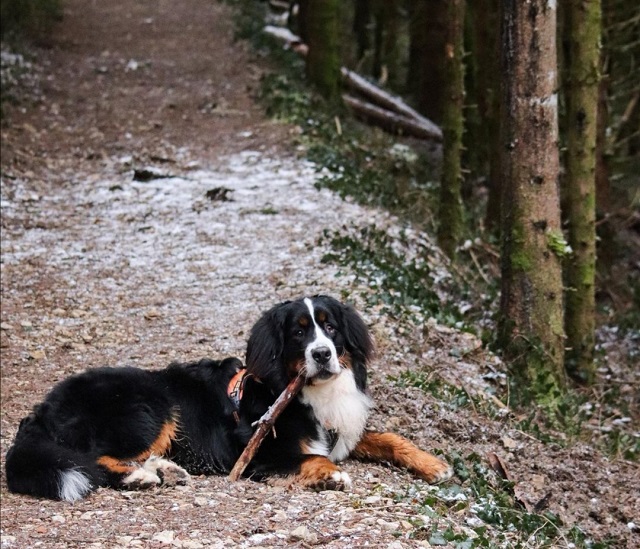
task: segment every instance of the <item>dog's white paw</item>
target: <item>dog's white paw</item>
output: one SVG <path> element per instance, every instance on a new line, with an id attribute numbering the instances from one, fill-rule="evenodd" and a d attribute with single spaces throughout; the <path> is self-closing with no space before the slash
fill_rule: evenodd
<path id="1" fill-rule="evenodd" d="M 157 476 L 160 480 L 160 483 L 165 486 L 185 485 L 188 483 L 190 476 L 185 470 L 173 462 L 156 456 L 151 456 L 144 464 L 143 468 Z"/>
<path id="2" fill-rule="evenodd" d="M 157 474 L 144 468 L 138 468 L 123 479 L 122 483 L 129 489 L 147 489 L 153 486 L 158 486 L 161 482 L 161 480 Z"/>
<path id="3" fill-rule="evenodd" d="M 331 479 L 336 486 L 330 489 L 349 491 L 352 486 L 352 482 L 347 472 L 341 471 L 335 471 L 332 475 Z"/>

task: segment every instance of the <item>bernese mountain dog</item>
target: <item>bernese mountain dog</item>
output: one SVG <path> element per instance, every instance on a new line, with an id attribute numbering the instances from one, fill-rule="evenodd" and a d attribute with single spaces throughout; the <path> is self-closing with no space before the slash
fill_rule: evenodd
<path id="1" fill-rule="evenodd" d="M 254 424 L 300 371 L 307 378 L 302 389 L 281 414 L 245 471 L 245 476 L 260 480 L 273 475 L 312 489 L 349 489 L 352 480 L 337 464 L 349 456 L 364 460 L 387 461 L 406 468 L 432 484 L 451 477 L 451 467 L 398 435 L 365 430 L 372 402 L 366 391 L 368 363 L 374 349 L 366 325 L 353 308 L 325 295 L 284 302 L 263 314 L 250 332 L 245 368 L 237 358 L 172 364 L 163 370 L 151 371 L 131 367 L 91 369 L 60 382 L 21 424 L 6 460 L 7 487 L 13 492 L 74 502 L 102 485 L 126 489 L 185 484 L 191 475 L 229 473 L 254 432 Z"/>

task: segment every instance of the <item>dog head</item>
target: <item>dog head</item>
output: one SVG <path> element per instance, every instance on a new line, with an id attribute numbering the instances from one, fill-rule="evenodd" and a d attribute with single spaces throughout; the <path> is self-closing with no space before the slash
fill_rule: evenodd
<path id="1" fill-rule="evenodd" d="M 352 369 L 357 386 L 363 391 L 366 387 L 366 366 L 373 353 L 373 344 L 366 326 L 361 318 L 353 308 L 327 296 L 316 296 L 285 302 L 277 305 L 262 315 L 251 331 L 247 351 L 247 370 L 266 383 L 276 392 L 282 391 L 289 381 L 301 372 L 305 375 L 308 385 L 325 383 L 339 375 L 346 368 Z"/>

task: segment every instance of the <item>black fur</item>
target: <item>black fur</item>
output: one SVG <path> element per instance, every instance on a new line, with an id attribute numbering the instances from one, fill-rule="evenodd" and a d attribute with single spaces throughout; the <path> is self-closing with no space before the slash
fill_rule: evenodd
<path id="1" fill-rule="evenodd" d="M 261 417 L 299 369 L 308 342 L 313 338 L 313 319 L 303 327 L 299 318 L 310 315 L 303 299 L 280 304 L 264 314 L 252 329 L 247 348 L 247 375 L 239 410 L 227 395 L 227 385 L 242 365 L 238 359 L 208 360 L 184 364 L 174 363 L 164 370 L 150 371 L 134 368 L 96 368 L 60 382 L 20 425 L 16 438 L 7 455 L 6 470 L 8 488 L 14 492 L 55 499 L 78 499 L 60 491 L 64 472 L 77 471 L 87 480 L 87 491 L 100 486 L 122 487 L 124 475 L 97 463 L 104 455 L 126 463 L 147 451 L 158 438 L 163 427 L 172 422 L 177 425 L 177 432 L 164 456 L 192 474 L 223 474 L 229 472 L 253 433 L 252 423 Z M 302 442 L 322 438 L 324 427 L 317 422 L 313 409 L 297 397 L 285 410 L 275 424 L 276 437 L 268 435 L 244 474 L 257 478 L 276 473 L 295 476 L 306 457 Z M 358 389 L 364 393 L 366 386 L 366 366 L 373 349 L 365 324 L 353 309 L 327 296 L 317 296 L 311 299 L 317 311 L 321 311 L 323 337 L 331 339 L 339 356 L 346 353 Z"/>

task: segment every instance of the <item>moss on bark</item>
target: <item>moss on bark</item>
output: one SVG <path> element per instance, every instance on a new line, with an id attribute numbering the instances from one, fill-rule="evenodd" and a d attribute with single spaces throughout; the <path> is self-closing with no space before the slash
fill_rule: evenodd
<path id="1" fill-rule="evenodd" d="M 450 0 L 446 38 L 444 50 L 445 80 L 445 95 L 447 99 L 444 105 L 442 130 L 443 134 L 443 162 L 438 221 L 438 243 L 449 257 L 453 257 L 462 234 L 463 226 L 463 210 L 461 196 L 462 171 L 461 167 L 463 124 L 464 79 L 463 48 L 464 0 Z"/>
<path id="2" fill-rule="evenodd" d="M 596 214 L 596 162 L 597 112 L 600 77 L 599 73 L 601 21 L 601 9 L 600 0 L 569 0 L 566 4 L 569 48 L 567 63 L 568 67 L 566 87 L 567 113 L 567 143 L 565 187 L 568 240 L 573 252 L 566 269 L 566 282 L 569 289 L 566 296 L 567 368 L 571 376 L 587 383 L 592 382 L 594 375 L 596 240 L 595 218 Z"/>
<path id="3" fill-rule="evenodd" d="M 502 180 L 504 184 L 502 199 L 502 289 L 499 324 L 499 340 L 509 361 L 516 388 L 551 406 L 565 386 L 561 259 L 549 249 L 548 236 L 550 232 L 561 234 L 559 198 L 557 183 L 559 174 L 558 115 L 556 88 L 556 74 L 555 9 L 544 0 L 532 0 L 526 10 L 515 0 L 503 3 L 503 56 L 502 60 L 503 88 L 502 133 L 504 140 Z M 546 78 L 531 78 L 532 74 L 546 75 Z"/>
<path id="4" fill-rule="evenodd" d="M 323 96 L 330 101 L 340 102 L 340 61 L 338 41 L 338 22 L 339 0 L 308 0 L 306 29 L 308 34 L 309 50 L 307 57 L 307 75 L 309 79 Z"/>

